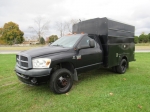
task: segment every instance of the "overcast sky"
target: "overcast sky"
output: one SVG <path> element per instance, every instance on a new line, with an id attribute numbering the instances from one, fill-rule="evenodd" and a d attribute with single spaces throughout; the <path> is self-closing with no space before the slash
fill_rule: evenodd
<path id="1" fill-rule="evenodd" d="M 25 35 L 24 34 L 25 37 L 30 36 L 28 37 L 32 36 L 31 29 L 30 31 L 29 26 L 34 26 L 34 19 L 35 19 L 40 16 L 44 18 L 46 22 L 47 21 L 50 21 L 50 27 L 48 35 L 56 34 L 60 35 L 59 34 L 54 26 L 57 21 L 68 21 L 71 19 L 83 19 L 85 20 L 100 17 L 98 18 L 106 17 L 123 22 L 130 24 L 135 26 L 135 35 L 139 35 L 143 32 L 147 33 L 146 34 L 150 33 L 150 0 L 0 0 L 0 27 L 3 27 L 4 24 L 11 21 L 17 23 L 22 31 L 23 31 Z"/>

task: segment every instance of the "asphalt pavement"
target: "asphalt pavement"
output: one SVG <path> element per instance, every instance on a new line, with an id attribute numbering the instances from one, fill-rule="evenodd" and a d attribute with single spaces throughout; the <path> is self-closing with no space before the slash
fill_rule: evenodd
<path id="1" fill-rule="evenodd" d="M 20 52 L 22 51 L 9 50 L 0 50 L 0 54 L 16 54 Z"/>
<path id="2" fill-rule="evenodd" d="M 145 49 L 141 49 L 143 50 L 135 50 L 135 52 L 150 52 L 150 48 L 149 50 Z"/>

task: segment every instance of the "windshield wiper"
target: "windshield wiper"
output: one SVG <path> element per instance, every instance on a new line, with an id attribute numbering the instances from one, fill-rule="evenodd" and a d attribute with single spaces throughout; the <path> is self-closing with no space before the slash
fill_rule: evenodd
<path id="1" fill-rule="evenodd" d="M 58 46 L 63 47 L 65 46 L 57 44 L 55 45 L 51 45 L 54 46 Z"/>

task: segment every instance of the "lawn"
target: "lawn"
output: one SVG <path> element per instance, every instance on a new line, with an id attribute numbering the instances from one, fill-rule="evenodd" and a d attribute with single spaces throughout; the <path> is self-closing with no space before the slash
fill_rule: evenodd
<path id="1" fill-rule="evenodd" d="M 71 91 L 66 94 L 58 95 L 52 93 L 49 89 L 47 85 L 37 86 L 38 87 L 33 86 L 29 86 L 22 83 L 18 80 L 16 76 L 14 71 L 15 61 L 15 55 L 7 54 L 1 54 L 0 57 L 0 108 L 1 112 L 60 112 L 150 112 L 150 57 L 150 53 L 136 53 L 136 61 L 130 63 L 130 67 L 125 74 L 122 75 L 113 73 L 108 69 L 99 69 L 84 73 L 79 76 L 79 81 L 74 83 L 73 87 L 72 87 Z"/>

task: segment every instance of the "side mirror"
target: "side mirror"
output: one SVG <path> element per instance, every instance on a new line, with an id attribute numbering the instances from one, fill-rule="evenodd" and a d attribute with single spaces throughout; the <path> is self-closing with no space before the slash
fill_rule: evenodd
<path id="1" fill-rule="evenodd" d="M 77 49 L 80 50 L 80 49 L 93 48 L 95 47 L 95 43 L 93 39 L 91 39 L 87 42 L 90 43 L 85 46 L 79 45 L 78 45 Z"/>
<path id="2" fill-rule="evenodd" d="M 95 43 L 93 39 L 91 39 L 90 38 L 89 43 L 90 48 L 94 48 L 95 47 Z"/>

